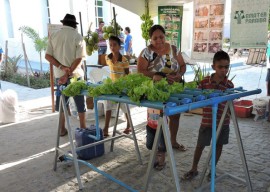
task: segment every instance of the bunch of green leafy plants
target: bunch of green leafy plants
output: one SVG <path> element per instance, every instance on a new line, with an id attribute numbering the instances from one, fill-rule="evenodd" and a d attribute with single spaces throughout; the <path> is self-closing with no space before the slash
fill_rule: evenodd
<path id="1" fill-rule="evenodd" d="M 142 37 L 146 40 L 144 41 L 148 42 L 150 38 L 149 34 L 149 30 L 152 26 L 154 22 L 153 21 L 151 18 L 151 16 L 147 13 L 145 14 L 144 14 L 140 17 L 143 22 L 141 25 L 142 35 Z"/>
<path id="2" fill-rule="evenodd" d="M 88 87 L 85 81 L 84 80 L 80 80 L 78 81 L 74 79 L 72 79 L 70 84 L 62 91 L 63 94 L 67 96 L 71 96 L 73 97 L 77 95 L 80 95 L 82 90 L 87 90 Z"/>
<path id="3" fill-rule="evenodd" d="M 168 100 L 171 94 L 176 93 L 181 93 L 185 87 L 192 88 L 196 88 L 197 86 L 196 82 L 186 83 L 186 84 L 175 82 L 170 85 L 165 78 L 157 82 L 155 82 L 150 78 L 138 73 L 136 74 L 130 74 L 126 76 L 120 78 L 113 82 L 110 78 L 105 79 L 102 84 L 92 84 L 89 86 L 87 86 L 86 82 L 82 81 L 73 82 L 69 85 L 67 87 L 62 93 L 68 96 L 74 96 L 80 94 L 84 90 L 88 90 L 88 95 L 92 97 L 97 97 L 103 95 L 127 95 L 130 99 L 130 100 L 139 104 L 141 100 L 146 99 L 150 101 L 159 101 L 164 102 Z"/>
<path id="4" fill-rule="evenodd" d="M 113 82 L 110 78 L 105 79 L 102 84 L 98 85 L 100 86 L 92 87 L 90 86 L 88 90 L 89 95 L 93 97 L 95 97 L 106 94 L 117 94 L 115 95 L 123 94 L 127 94 L 129 90 L 130 90 L 141 85 L 144 81 L 149 80 L 151 79 L 141 74 L 130 74 L 121 78 L 120 78 Z"/>
<path id="5" fill-rule="evenodd" d="M 89 27 L 87 34 L 84 38 L 86 45 L 86 51 L 88 56 L 91 56 L 94 52 L 98 50 L 98 46 L 99 40 L 98 33 L 96 32 L 92 32 L 91 29 L 92 22 L 91 25 Z"/>
<path id="6" fill-rule="evenodd" d="M 141 99 L 146 99 L 150 101 L 165 101 L 169 99 L 171 93 L 177 93 L 183 91 L 184 87 L 182 83 L 176 83 L 176 82 L 171 85 L 169 85 L 165 78 L 158 82 L 154 83 L 151 78 L 145 76 L 141 74 L 130 74 L 126 76 L 118 79 L 114 82 L 110 79 L 106 79 L 101 85 L 94 87 L 89 87 L 88 92 L 89 96 L 96 97 L 101 95 L 112 94 L 117 95 L 124 94 L 128 96 L 134 102 L 139 103 Z"/>

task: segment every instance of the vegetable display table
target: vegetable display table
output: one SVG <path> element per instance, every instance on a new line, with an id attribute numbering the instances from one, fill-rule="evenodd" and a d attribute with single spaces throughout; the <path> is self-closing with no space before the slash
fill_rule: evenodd
<path id="1" fill-rule="evenodd" d="M 101 100 L 108 100 L 118 102 L 118 113 L 120 103 L 130 104 L 140 106 L 163 110 L 163 115 L 160 116 L 157 130 L 146 174 L 145 185 L 144 183 L 143 191 L 147 191 L 151 176 L 151 174 L 158 145 L 158 140 L 161 135 L 161 130 L 163 133 L 170 167 L 170 171 L 172 175 L 174 184 L 177 192 L 180 191 L 180 185 L 173 152 L 170 140 L 169 131 L 167 120 L 167 117 L 176 114 L 207 106 L 212 106 L 212 140 L 211 151 L 210 151 L 207 159 L 207 163 L 204 169 L 200 184 L 201 185 L 207 169 L 208 164 L 211 157 L 211 192 L 215 191 L 215 176 L 216 168 L 215 170 L 216 154 L 216 141 L 220 132 L 226 113 L 230 110 L 238 144 L 239 151 L 242 162 L 246 180 L 248 191 L 252 192 L 252 187 L 249 174 L 245 156 L 240 133 L 238 124 L 233 105 L 233 100 L 236 99 L 247 96 L 261 93 L 260 89 L 248 91 L 243 89 L 241 86 L 237 88 L 229 89 L 225 91 L 214 90 L 211 91 L 195 89 L 186 89 L 182 92 L 178 94 L 172 94 L 167 102 L 155 102 L 146 100 L 142 100 L 138 103 L 131 101 L 128 96 L 122 95 L 102 95 L 94 98 L 95 117 L 96 123 L 96 127 L 98 130 L 99 124 L 97 102 Z M 79 171 L 78 163 L 72 138 L 69 135 L 74 163 L 77 177 L 80 188 L 82 188 Z M 217 127 L 217 116 L 218 104 L 223 102 L 226 102 L 225 108 L 222 115 L 219 125 Z M 136 149 L 136 138 L 129 110 L 128 111 L 128 120 L 129 120 L 133 130 L 133 137 Z M 56 170 L 56 163 L 59 147 L 59 140 L 56 147 L 55 166 Z M 97 129 L 95 138 L 99 141 L 100 135 Z M 68 118 L 65 105 L 62 105 L 64 109 L 66 118 Z M 117 121 L 117 117 L 114 129 L 114 133 L 115 133 Z M 80 93 L 86 95 L 87 91 Z M 71 131 L 70 126 L 68 126 L 69 132 Z M 235 180 L 237 178 L 232 176 Z M 98 86 L 97 84 L 92 86 Z M 130 191 L 134 191 L 131 188 Z M 140 159 L 139 152 L 138 154 Z"/>

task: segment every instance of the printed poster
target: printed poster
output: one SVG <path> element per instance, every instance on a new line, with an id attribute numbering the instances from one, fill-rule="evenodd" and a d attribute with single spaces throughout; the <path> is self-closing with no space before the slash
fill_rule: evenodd
<path id="1" fill-rule="evenodd" d="M 216 52 L 222 49 L 223 30 L 224 22 L 225 0 L 194 0 L 194 26 L 193 30 L 192 51 L 192 56 L 191 54 L 192 59 L 201 60 L 211 60 Z"/>
<path id="2" fill-rule="evenodd" d="M 158 16 L 159 24 L 164 27 L 165 31 L 166 41 L 170 43 L 172 45 L 174 45 L 181 50 L 181 40 L 182 24 L 183 10 L 183 6 L 158 6 Z"/>
<path id="3" fill-rule="evenodd" d="M 270 6 L 269 0 L 232 0 L 231 19 L 231 48 L 266 48 L 267 46 L 268 20 L 269 14 L 269 4 Z"/>

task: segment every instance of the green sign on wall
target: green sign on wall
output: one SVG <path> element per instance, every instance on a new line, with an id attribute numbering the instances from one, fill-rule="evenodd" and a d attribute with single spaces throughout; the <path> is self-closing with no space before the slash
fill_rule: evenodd
<path id="1" fill-rule="evenodd" d="M 158 16 L 159 24 L 163 26 L 165 30 L 166 41 L 167 41 L 171 44 L 176 46 L 177 47 L 181 50 L 181 40 L 182 26 L 183 6 L 159 6 L 158 9 Z"/>

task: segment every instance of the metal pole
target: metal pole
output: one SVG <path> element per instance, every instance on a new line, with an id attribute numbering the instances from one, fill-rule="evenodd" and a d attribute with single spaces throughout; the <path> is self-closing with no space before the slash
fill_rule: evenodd
<path id="1" fill-rule="evenodd" d="M 216 103 L 212 105 L 212 153 L 211 170 L 211 192 L 214 192 L 215 190 L 215 175 L 216 169 L 215 171 L 216 165 L 216 124 L 217 116 L 218 104 Z"/>
<path id="2" fill-rule="evenodd" d="M 86 60 L 84 60 L 82 67 L 85 73 L 84 74 L 84 79 L 87 80 L 87 73 Z M 81 12 L 79 12 L 79 16 L 80 24 L 81 34 L 83 38 L 83 30 L 82 23 Z"/>
<path id="3" fill-rule="evenodd" d="M 65 119 L 67 126 L 68 136 L 70 144 L 72 155 L 73 157 L 74 167 L 77 179 L 79 187 L 79 189 L 82 189 L 83 187 L 83 185 L 81 181 L 80 175 L 80 171 L 78 163 L 77 155 L 76 150 L 76 146 L 74 145 L 73 138 L 74 133 L 72 133 L 72 131 L 70 121 L 66 104 L 67 104 L 66 100 L 64 95 L 61 94 L 62 100 L 62 109 L 64 113 Z"/>
<path id="4" fill-rule="evenodd" d="M 115 7 L 113 7 L 113 16 L 114 24 L 115 36 L 119 36 L 117 34 L 117 24 L 116 20 Z"/>
<path id="5" fill-rule="evenodd" d="M 216 134 L 216 140 L 218 140 L 222 127 L 224 121 L 229 108 L 229 103 L 227 102 L 222 115 L 221 118 L 221 119 L 218 126 Z M 199 183 L 200 188 L 203 182 L 203 180 L 205 176 L 205 174 L 207 170 L 211 157 L 212 153 L 212 149 L 210 149 L 206 162 L 204 169 L 203 169 L 201 177 Z"/>
<path id="6" fill-rule="evenodd" d="M 231 112 L 232 120 L 234 125 L 236 137 L 239 150 L 241 159 L 242 161 L 244 172 L 245 174 L 247 187 L 249 192 L 251 192 L 253 191 L 252 187 L 249 173 L 248 168 L 244 151 L 243 144 L 241 138 L 241 136 L 237 119 L 236 118 L 235 110 L 234 109 L 233 102 L 231 101 L 229 101 L 229 107 Z"/>

